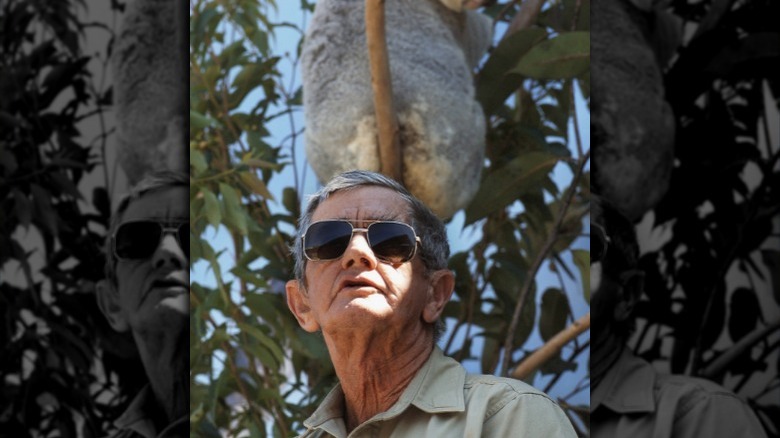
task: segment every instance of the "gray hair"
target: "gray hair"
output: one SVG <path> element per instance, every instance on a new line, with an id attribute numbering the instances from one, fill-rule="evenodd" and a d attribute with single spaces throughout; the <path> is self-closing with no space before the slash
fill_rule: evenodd
<path id="1" fill-rule="evenodd" d="M 295 276 L 297 280 L 304 281 L 304 271 L 307 260 L 303 254 L 302 239 L 303 234 L 311 223 L 313 214 L 317 207 L 328 198 L 338 192 L 347 191 L 366 186 L 375 186 L 387 188 L 399 194 L 409 207 L 409 215 L 411 219 L 411 225 L 422 241 L 418 252 L 428 272 L 446 268 L 449 255 L 449 248 L 445 228 L 441 220 L 423 203 L 408 192 L 405 188 L 395 181 L 381 174 L 373 172 L 359 170 L 346 172 L 336 176 L 317 192 L 310 197 L 305 212 L 299 221 L 295 239 L 292 249 L 295 260 Z"/>
<path id="2" fill-rule="evenodd" d="M 302 238 L 303 234 L 311 223 L 313 214 L 319 205 L 335 193 L 352 190 L 362 187 L 371 186 L 387 188 L 397 193 L 408 204 L 409 210 L 410 224 L 421 241 L 418 253 L 426 269 L 426 275 L 440 269 L 447 269 L 450 250 L 444 225 L 442 221 L 421 201 L 412 195 L 409 191 L 396 181 L 381 174 L 374 172 L 358 170 L 344 172 L 336 176 L 317 192 L 310 197 L 305 211 L 299 221 L 295 239 L 291 249 L 295 260 L 295 278 L 306 288 L 304 273 L 307 260 L 303 254 Z M 434 342 L 438 340 L 444 328 L 444 323 L 440 320 L 434 325 Z"/>
<path id="3" fill-rule="evenodd" d="M 147 193 L 173 187 L 182 186 L 189 186 L 190 183 L 188 174 L 169 170 L 152 171 L 148 174 L 130 189 L 130 191 L 121 198 L 117 206 L 116 210 L 112 215 L 109 228 L 105 240 L 104 248 L 106 256 L 105 270 L 105 276 L 116 285 L 116 259 L 112 249 L 112 241 L 114 234 L 121 223 L 122 217 L 124 213 L 129 207 L 132 202 L 139 199 Z"/>

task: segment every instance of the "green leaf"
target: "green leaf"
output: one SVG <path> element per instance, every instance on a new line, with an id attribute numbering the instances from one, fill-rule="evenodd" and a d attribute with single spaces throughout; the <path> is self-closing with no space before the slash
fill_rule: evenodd
<path id="1" fill-rule="evenodd" d="M 11 175 L 15 172 L 18 167 L 18 164 L 15 156 L 12 152 L 5 149 L 5 145 L 0 148 L 0 165 L 4 170 L 6 178 Z"/>
<path id="2" fill-rule="evenodd" d="M 245 171 L 239 173 L 239 177 L 243 183 L 251 192 L 261 196 L 265 199 L 270 200 L 274 200 L 273 196 L 268 190 L 264 182 L 258 178 L 254 172 Z"/>
<path id="3" fill-rule="evenodd" d="M 63 193 L 67 193 L 75 199 L 80 200 L 84 199 L 84 198 L 80 191 L 76 186 L 72 180 L 62 171 L 56 171 L 51 173 L 51 177 L 56 186 L 60 188 Z"/>
<path id="4" fill-rule="evenodd" d="M 582 281 L 583 294 L 586 300 L 590 303 L 590 280 L 589 276 L 590 272 L 590 252 L 586 250 L 572 250 L 572 254 L 574 262 L 579 269 Z"/>
<path id="5" fill-rule="evenodd" d="M 521 74 L 527 77 L 539 79 L 565 79 L 577 77 L 589 70 L 590 62 L 590 32 L 567 32 L 540 43 L 533 47 L 518 63 L 510 72 Z"/>
<path id="6" fill-rule="evenodd" d="M 486 114 L 491 114 L 516 90 L 521 86 L 524 79 L 521 75 L 509 75 L 523 55 L 535 45 L 546 38 L 547 32 L 540 28 L 529 28 L 514 33 L 500 42 L 479 73 L 476 86 L 476 98 L 481 104 Z"/>
<path id="7" fill-rule="evenodd" d="M 259 64 L 248 64 L 241 69 L 232 82 L 233 91 L 230 96 L 229 103 L 229 108 L 235 108 L 242 102 L 247 95 L 264 81 L 266 77 L 265 74 L 266 67 Z"/>
<path id="8" fill-rule="evenodd" d="M 266 32 L 258 30 L 250 36 L 250 40 L 253 44 L 263 55 L 267 55 L 269 50 L 269 42 L 268 35 Z"/>
<path id="9" fill-rule="evenodd" d="M 470 224 L 483 217 L 500 209 L 517 200 L 522 195 L 536 190 L 538 186 L 547 176 L 561 157 L 547 152 L 538 152 L 534 151 L 519 156 L 501 168 L 489 174 L 482 183 L 473 201 L 466 209 L 466 224 Z"/>
<path id="10" fill-rule="evenodd" d="M 296 218 L 300 216 L 300 211 L 298 197 L 297 192 L 294 187 L 286 187 L 283 192 L 283 204 L 287 211 Z"/>
<path id="11" fill-rule="evenodd" d="M 542 375 L 548 375 L 552 374 L 557 375 L 561 374 L 567 371 L 574 371 L 578 368 L 574 361 L 565 361 L 561 358 L 560 351 L 558 354 L 552 357 L 542 365 L 539 370 Z"/>
<path id="12" fill-rule="evenodd" d="M 245 298 L 245 304 L 253 314 L 260 317 L 265 321 L 272 321 L 278 316 L 276 307 L 272 301 L 277 298 L 273 294 L 265 293 L 253 293 L 247 295 Z"/>
<path id="13" fill-rule="evenodd" d="M 195 176 L 203 173 L 209 168 L 204 155 L 200 150 L 190 147 L 190 164 L 195 172 Z"/>
<path id="14" fill-rule="evenodd" d="M 205 128 L 215 126 L 219 123 L 215 120 L 194 110 L 190 110 L 190 127 L 191 133 L 204 130 Z"/>
<path id="15" fill-rule="evenodd" d="M 203 189 L 204 201 L 205 202 L 204 207 L 205 214 L 208 221 L 213 227 L 218 227 L 222 218 L 220 208 L 219 202 L 215 194 L 209 190 Z"/>
<path id="16" fill-rule="evenodd" d="M 542 339 L 546 342 L 566 327 L 567 318 L 571 312 L 568 299 L 564 293 L 559 289 L 555 288 L 551 288 L 546 290 L 542 296 L 541 307 L 541 313 L 539 323 L 539 329 Z"/>
<path id="17" fill-rule="evenodd" d="M 224 183 L 219 183 L 220 190 L 223 200 L 224 211 L 227 224 L 243 235 L 248 233 L 246 219 L 236 189 Z"/>
<path id="18" fill-rule="evenodd" d="M 191 17 L 190 22 L 191 36 L 198 36 L 202 37 L 207 31 L 207 27 L 213 29 L 219 21 L 222 15 L 218 12 L 216 4 L 207 4 L 203 11 Z"/>
<path id="19" fill-rule="evenodd" d="M 264 333 L 257 327 L 237 320 L 237 323 L 242 332 L 255 339 L 269 351 L 272 355 L 273 360 L 276 362 L 276 366 L 279 366 L 284 360 L 284 353 L 274 340 Z M 266 363 L 266 365 L 273 365 L 270 363 Z"/>
<path id="20" fill-rule="evenodd" d="M 58 226 L 59 218 L 51 203 L 51 194 L 37 184 L 31 184 L 32 197 L 34 204 L 34 216 L 40 220 L 45 230 L 55 237 L 58 235 L 59 228 Z"/>
<path id="21" fill-rule="evenodd" d="M 232 43 L 219 53 L 220 62 L 220 66 L 223 70 L 227 71 L 236 66 L 246 61 L 245 55 L 246 50 L 243 39 L 239 39 Z"/>
<path id="22" fill-rule="evenodd" d="M 31 202 L 26 195 L 19 190 L 15 188 L 12 190 L 14 198 L 14 211 L 19 222 L 23 227 L 28 228 L 32 218 L 32 213 L 33 207 Z"/>
<path id="23" fill-rule="evenodd" d="M 493 374 L 497 365 L 502 345 L 495 336 L 485 336 L 482 353 L 480 358 L 481 362 L 482 372 L 486 374 Z M 505 330 L 502 324 L 500 332 Z"/>

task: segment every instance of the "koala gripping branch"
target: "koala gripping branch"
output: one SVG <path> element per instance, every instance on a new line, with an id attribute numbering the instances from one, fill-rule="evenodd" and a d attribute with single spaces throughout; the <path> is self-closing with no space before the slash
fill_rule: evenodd
<path id="1" fill-rule="evenodd" d="M 374 97 L 374 105 L 376 116 L 381 172 L 403 184 L 402 175 L 402 155 L 398 123 L 394 109 L 392 88 L 386 40 L 384 8 L 384 0 L 366 0 L 365 15 L 367 44 Z"/>

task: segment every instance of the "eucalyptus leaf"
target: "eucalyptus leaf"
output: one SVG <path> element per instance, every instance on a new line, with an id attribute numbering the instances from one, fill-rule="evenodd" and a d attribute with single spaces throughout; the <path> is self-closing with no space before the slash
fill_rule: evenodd
<path id="1" fill-rule="evenodd" d="M 233 229 L 242 235 L 246 235 L 248 231 L 246 221 L 246 217 L 243 209 L 236 189 L 224 183 L 219 183 L 220 192 L 222 196 L 225 218 L 228 224 L 233 227 Z"/>
<path id="2" fill-rule="evenodd" d="M 205 202 L 204 205 L 205 214 L 209 223 L 210 224 L 215 227 L 218 227 L 222 218 L 219 202 L 215 194 L 209 190 L 205 190 L 201 193 L 203 193 Z"/>
<path id="3" fill-rule="evenodd" d="M 589 69 L 590 61 L 590 32 L 573 32 L 563 33 L 551 39 L 543 41 L 529 50 L 509 72 L 537 79 L 567 79 L 580 76 Z"/>
<path id="4" fill-rule="evenodd" d="M 536 187 L 543 179 L 547 178 L 549 173 L 559 160 L 559 156 L 550 153 L 533 151 L 519 156 L 503 167 L 487 175 L 472 202 L 466 209 L 466 223 L 469 224 L 514 202 L 522 195 L 536 189 Z"/>

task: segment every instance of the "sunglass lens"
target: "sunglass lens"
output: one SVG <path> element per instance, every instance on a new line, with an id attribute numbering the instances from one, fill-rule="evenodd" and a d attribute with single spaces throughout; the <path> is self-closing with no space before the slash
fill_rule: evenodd
<path id="1" fill-rule="evenodd" d="M 416 243 L 414 232 L 411 228 L 405 225 L 394 223 L 387 223 L 380 222 L 369 225 L 368 229 L 368 240 L 370 241 L 372 249 L 377 257 L 392 263 L 402 263 L 408 261 L 414 254 Z"/>
<path id="2" fill-rule="evenodd" d="M 137 259 L 149 257 L 154 251 L 159 243 L 162 230 L 159 224 L 155 222 L 131 222 L 120 225 L 116 233 L 115 240 L 115 251 L 117 256 L 123 259 Z"/>
<path id="3" fill-rule="evenodd" d="M 304 239 L 305 244 L 304 251 L 307 257 L 312 260 L 330 260 L 338 258 L 342 255 L 348 246 L 351 239 L 352 232 L 352 228 L 349 223 L 338 221 L 326 221 L 313 224 L 307 229 Z"/>

